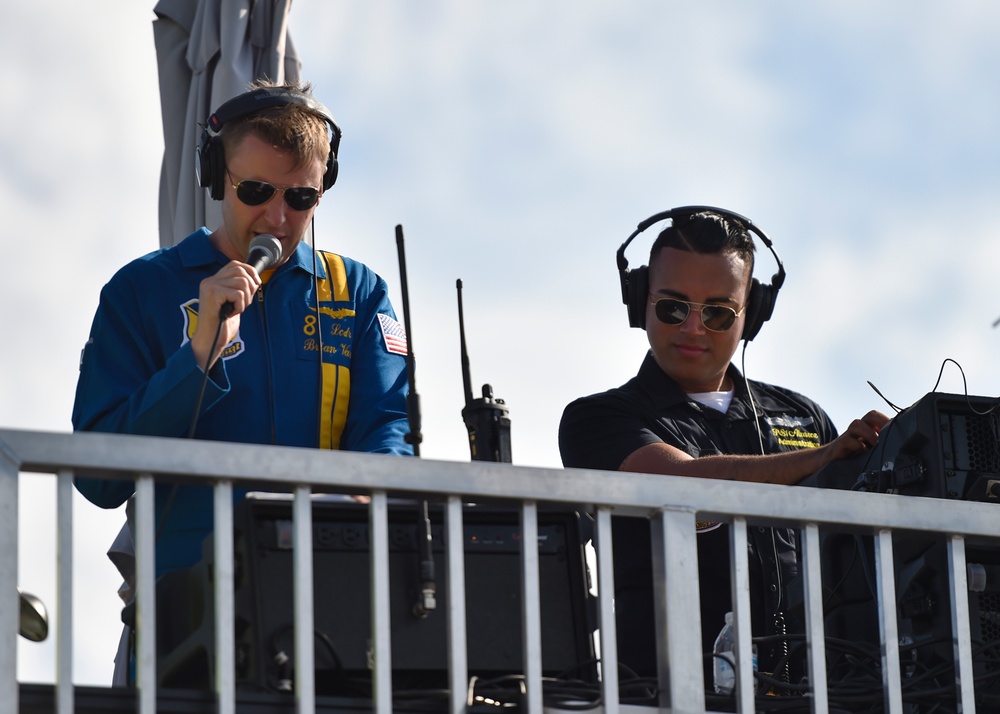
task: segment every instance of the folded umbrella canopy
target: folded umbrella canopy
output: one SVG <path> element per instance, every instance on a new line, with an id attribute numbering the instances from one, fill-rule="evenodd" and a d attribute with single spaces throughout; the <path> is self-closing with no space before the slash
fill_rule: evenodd
<path id="1" fill-rule="evenodd" d="M 153 28 L 157 59 L 164 141 L 164 154 L 160 178 L 159 230 L 161 248 L 174 245 L 203 224 L 213 230 L 222 222 L 218 203 L 208 199 L 196 176 L 196 149 L 205 123 L 211 112 L 225 101 L 244 91 L 253 79 L 267 78 L 279 83 L 298 82 L 301 66 L 288 30 L 288 16 L 292 0 L 157 0 Z"/>

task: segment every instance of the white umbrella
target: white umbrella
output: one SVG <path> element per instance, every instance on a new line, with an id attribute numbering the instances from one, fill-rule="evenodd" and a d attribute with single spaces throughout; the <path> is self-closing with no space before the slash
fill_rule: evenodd
<path id="1" fill-rule="evenodd" d="M 214 230 L 222 221 L 218 203 L 206 199 L 206 190 L 198 185 L 195 168 L 197 147 L 205 120 L 220 104 L 245 90 L 249 82 L 265 77 L 279 83 L 298 82 L 301 66 L 288 31 L 288 15 L 292 0 L 157 0 L 153 28 L 157 58 L 164 140 L 164 156 L 161 170 L 159 216 L 160 247 L 173 246 L 198 227 L 205 225 Z"/>

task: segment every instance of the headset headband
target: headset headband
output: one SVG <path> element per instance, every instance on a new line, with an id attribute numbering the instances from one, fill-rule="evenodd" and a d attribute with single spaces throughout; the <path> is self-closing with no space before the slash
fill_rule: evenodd
<path id="1" fill-rule="evenodd" d="M 217 134 L 225 123 L 248 116 L 267 109 L 292 105 L 302 106 L 322 118 L 332 130 L 331 149 L 335 156 L 338 152 L 342 132 L 329 111 L 324 105 L 312 96 L 301 92 L 278 87 L 263 87 L 236 96 L 222 104 L 208 119 L 208 127 Z"/>
<path id="2" fill-rule="evenodd" d="M 756 235 L 772 254 L 777 264 L 777 272 L 772 276 L 770 285 L 763 285 L 751 277 L 751 291 L 742 339 L 750 340 L 756 335 L 763 323 L 770 318 L 777 294 L 785 279 L 785 271 L 781 260 L 767 235 L 751 221 L 744 216 L 722 208 L 700 205 L 674 208 L 654 215 L 640 222 L 635 230 L 617 250 L 616 260 L 620 276 L 623 303 L 628 307 L 630 326 L 645 328 L 645 306 L 648 299 L 648 265 L 629 271 L 625 250 L 636 237 L 653 225 L 665 220 L 681 218 L 704 212 L 717 214 L 725 219 L 734 220 Z"/>
<path id="3" fill-rule="evenodd" d="M 322 181 L 323 191 L 329 190 L 336 181 L 339 171 L 338 155 L 342 132 L 327 108 L 312 96 L 301 91 L 278 87 L 262 87 L 240 94 L 225 102 L 209 117 L 198 146 L 196 163 L 199 185 L 209 188 L 211 198 L 222 201 L 225 191 L 225 153 L 219 133 L 227 123 L 247 117 L 267 109 L 294 105 L 304 108 L 325 122 L 331 132 L 327 162 Z"/>
<path id="4" fill-rule="evenodd" d="M 656 223 L 669 219 L 688 216 L 704 212 L 715 213 L 725 218 L 734 219 L 741 223 L 745 228 L 755 234 L 774 256 L 778 269 L 771 279 L 771 287 L 776 290 L 780 288 L 785 279 L 785 271 L 781 260 L 773 247 L 773 243 L 768 236 L 749 219 L 734 212 L 716 207 L 695 205 L 676 208 L 658 213 L 639 223 L 636 229 L 619 248 L 616 254 L 619 271 L 625 271 L 629 265 L 624 255 L 626 247 L 640 234 Z"/>

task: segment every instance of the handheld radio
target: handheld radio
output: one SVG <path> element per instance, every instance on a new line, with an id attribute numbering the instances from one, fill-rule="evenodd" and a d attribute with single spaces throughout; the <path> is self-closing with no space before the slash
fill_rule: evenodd
<path id="1" fill-rule="evenodd" d="M 459 278 L 456 282 L 457 291 L 461 349 L 461 358 L 465 399 L 465 406 L 461 413 L 468 430 L 471 455 L 472 461 L 487 461 L 511 463 L 511 445 L 509 412 L 504 400 L 494 398 L 492 386 L 488 384 L 483 385 L 481 398 L 473 398 L 472 394 L 468 355 L 466 345 L 462 296 L 462 282 Z"/>

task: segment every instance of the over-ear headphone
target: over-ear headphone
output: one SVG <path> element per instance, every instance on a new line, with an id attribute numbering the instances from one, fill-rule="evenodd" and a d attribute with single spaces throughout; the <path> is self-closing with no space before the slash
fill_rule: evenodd
<path id="1" fill-rule="evenodd" d="M 761 284 L 756 278 L 752 278 L 748 301 L 745 310 L 745 321 L 741 339 L 749 341 L 755 337 L 762 326 L 772 315 L 778 292 L 785 279 L 785 273 L 782 263 L 769 238 L 747 218 L 727 210 L 709 206 L 685 206 L 656 214 L 638 224 L 637 228 L 620 247 L 617 252 L 617 261 L 620 277 L 623 302 L 627 307 L 630 326 L 645 329 L 649 288 L 648 267 L 644 265 L 633 270 L 628 270 L 628 263 L 624 254 L 629 243 L 649 227 L 664 220 L 682 218 L 703 212 L 711 212 L 729 220 L 734 220 L 751 232 L 770 250 L 777 264 L 777 272 L 772 276 L 770 284 Z"/>
<path id="2" fill-rule="evenodd" d="M 330 146 L 326 168 L 323 178 L 323 191 L 327 190 L 335 183 L 338 173 L 338 153 L 342 132 L 325 106 L 309 94 L 280 87 L 263 87 L 241 94 L 225 102 L 210 116 L 201 136 L 196 164 L 200 186 L 209 188 L 211 197 L 216 200 L 222 200 L 225 190 L 226 172 L 224 148 L 218 134 L 226 123 L 246 117 L 268 108 L 295 105 L 303 106 L 325 121 L 331 131 Z"/>

